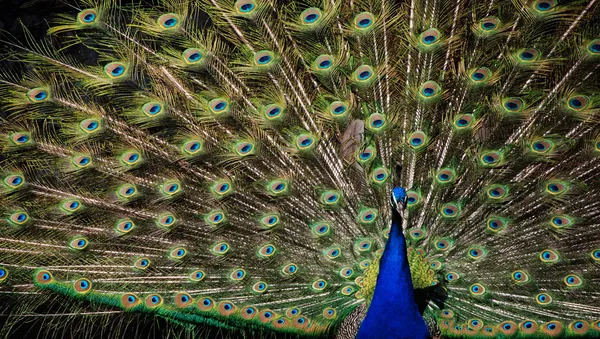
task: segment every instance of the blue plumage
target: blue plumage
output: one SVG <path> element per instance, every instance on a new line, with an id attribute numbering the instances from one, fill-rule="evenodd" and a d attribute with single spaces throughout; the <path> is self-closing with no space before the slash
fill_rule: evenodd
<path id="1" fill-rule="evenodd" d="M 415 298 L 406 248 L 406 242 L 402 230 L 402 218 L 396 208 L 398 203 L 393 205 L 391 230 L 380 263 L 380 267 L 374 294 L 367 315 L 363 321 L 357 336 L 358 339 L 375 338 L 409 338 L 414 339 L 429 338 L 428 328 L 419 311 Z M 392 200 L 404 204 L 407 196 L 404 188 L 397 187 L 392 190 Z"/>

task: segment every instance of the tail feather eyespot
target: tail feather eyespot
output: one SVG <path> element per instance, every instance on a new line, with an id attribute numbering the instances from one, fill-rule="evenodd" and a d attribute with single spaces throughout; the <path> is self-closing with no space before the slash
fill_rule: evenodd
<path id="1" fill-rule="evenodd" d="M 323 18 L 323 15 L 320 9 L 316 8 L 312 7 L 314 8 L 309 8 L 303 11 L 300 16 L 301 23 L 306 26 L 314 26 L 321 22 Z"/>
<path id="2" fill-rule="evenodd" d="M 2 267 L 0 267 L 0 283 L 7 279 L 9 272 L 6 268 Z"/>
<path id="3" fill-rule="evenodd" d="M 187 65 L 197 65 L 202 63 L 205 59 L 205 54 L 201 49 L 195 48 L 188 48 L 182 52 L 182 57 L 184 61 Z"/>
<path id="4" fill-rule="evenodd" d="M 284 275 L 290 276 L 296 274 L 298 271 L 298 267 L 297 265 L 293 263 L 290 263 L 286 265 L 281 270 Z"/>
<path id="5" fill-rule="evenodd" d="M 551 304 L 553 300 L 551 296 L 547 293 L 540 293 L 535 296 L 535 298 L 536 302 L 540 305 L 547 305 Z"/>
<path id="6" fill-rule="evenodd" d="M 37 103 L 46 101 L 50 99 L 50 95 L 48 90 L 49 89 L 41 87 L 37 87 L 39 88 L 34 88 L 28 91 L 27 94 L 28 99 L 32 102 Z"/>
<path id="7" fill-rule="evenodd" d="M 270 323 L 276 328 L 284 328 L 288 326 L 290 324 L 288 320 L 284 318 L 279 318 L 274 320 Z"/>
<path id="8" fill-rule="evenodd" d="M 173 248 L 169 253 L 169 257 L 170 259 L 179 260 L 183 259 L 188 253 L 188 251 L 183 247 L 175 247 L 177 248 Z"/>
<path id="9" fill-rule="evenodd" d="M 272 321 L 275 317 L 276 319 L 276 315 L 272 310 L 268 309 L 264 309 L 259 312 L 259 320 L 264 323 L 268 323 Z"/>
<path id="10" fill-rule="evenodd" d="M 252 319 L 256 317 L 258 313 L 258 309 L 252 306 L 246 306 L 242 308 L 240 313 L 241 313 L 242 318 L 247 319 L 247 320 Z"/>
<path id="11" fill-rule="evenodd" d="M 267 244 L 260 247 L 257 252 L 257 255 L 262 258 L 268 258 L 273 256 L 276 252 L 277 251 L 275 246 L 271 244 Z"/>
<path id="12" fill-rule="evenodd" d="M 122 62 L 112 62 L 105 65 L 104 70 L 107 76 L 111 79 L 120 79 L 126 77 L 126 76 L 128 72 L 128 65 Z"/>
<path id="13" fill-rule="evenodd" d="M 469 290 L 472 296 L 480 296 L 486 293 L 486 289 L 482 284 L 476 283 L 469 287 Z"/>
<path id="14" fill-rule="evenodd" d="M 160 16 L 157 20 L 158 25 L 164 30 L 171 30 L 175 29 L 179 26 L 181 22 L 181 18 L 177 15 L 173 13 L 168 13 Z"/>
<path id="15" fill-rule="evenodd" d="M 299 151 L 303 152 L 307 152 L 313 150 L 316 146 L 316 139 L 312 134 L 306 133 L 301 133 L 295 137 L 294 143 L 294 147 Z"/>
<path id="16" fill-rule="evenodd" d="M 557 336 L 561 334 L 563 330 L 563 324 L 559 321 L 555 320 L 551 320 L 541 326 L 543 332 L 548 335 L 553 336 Z"/>
<path id="17" fill-rule="evenodd" d="M 316 291 L 321 291 L 325 289 L 327 287 L 328 283 L 323 279 L 317 279 L 311 284 L 311 288 Z"/>
<path id="18" fill-rule="evenodd" d="M 530 280 L 530 276 L 525 271 L 521 270 L 517 270 L 517 271 L 512 272 L 511 277 L 513 281 L 517 284 L 524 284 L 529 282 Z"/>
<path id="19" fill-rule="evenodd" d="M 285 314 L 286 312 L 286 317 L 291 318 L 293 318 L 298 316 L 301 314 L 301 310 L 299 308 L 295 307 L 289 307 L 288 309 L 287 307 Z"/>
<path id="20" fill-rule="evenodd" d="M 518 327 L 516 323 L 512 321 L 505 321 L 499 324 L 499 331 L 508 336 L 512 335 L 516 333 L 518 329 Z"/>
<path id="21" fill-rule="evenodd" d="M 334 206 L 339 204 L 341 199 L 341 192 L 340 192 L 336 190 L 328 190 L 321 193 L 320 200 L 323 205 L 328 206 Z"/>
<path id="22" fill-rule="evenodd" d="M 92 288 L 92 282 L 88 279 L 84 278 L 80 278 L 73 283 L 73 287 L 75 291 L 79 294 L 85 294 L 90 292 Z"/>
<path id="23" fill-rule="evenodd" d="M 20 210 L 22 211 L 17 211 L 10 214 L 7 220 L 10 225 L 13 226 L 18 227 L 22 226 L 27 223 L 31 220 L 30 217 L 26 211 Z"/>
<path id="24" fill-rule="evenodd" d="M 129 309 L 138 306 L 141 302 L 139 298 L 136 294 L 130 293 L 126 293 L 121 296 L 120 302 L 121 300 L 121 306 L 126 309 Z"/>
<path id="25" fill-rule="evenodd" d="M 244 269 L 238 268 L 231 272 L 230 277 L 231 280 L 238 281 L 243 280 L 246 276 L 246 272 Z"/>
<path id="26" fill-rule="evenodd" d="M 80 130 L 86 134 L 91 135 L 97 133 L 101 131 L 103 127 L 103 119 L 97 118 L 89 118 L 83 120 L 79 122 L 79 126 Z"/>
<path id="27" fill-rule="evenodd" d="M 355 247 L 357 251 L 362 252 L 368 251 L 371 250 L 373 244 L 373 240 L 371 239 L 363 239 L 355 243 Z"/>
<path id="28" fill-rule="evenodd" d="M 251 0 L 239 0 L 235 2 L 234 7 L 236 11 L 236 13 L 245 16 L 251 15 L 252 14 L 256 11 L 257 7 L 255 1 Z"/>
<path id="29" fill-rule="evenodd" d="M 356 30 L 363 31 L 368 30 L 374 27 L 375 21 L 375 17 L 372 13 L 368 12 L 362 12 L 355 16 L 353 23 Z"/>
<path id="30" fill-rule="evenodd" d="M 597 56 L 600 55 L 600 39 L 595 39 L 587 44 L 587 46 L 586 50 L 589 54 L 593 56 Z"/>
<path id="31" fill-rule="evenodd" d="M 479 162 L 482 167 L 486 167 L 490 168 L 497 167 L 502 164 L 504 159 L 504 154 L 500 151 L 496 151 L 493 150 L 489 151 L 485 151 L 479 154 Z"/>
<path id="32" fill-rule="evenodd" d="M 419 37 L 419 41 L 422 46 L 431 46 L 439 43 L 440 41 L 441 36 L 440 32 L 436 29 L 435 28 L 431 28 L 421 33 Z"/>
<path id="33" fill-rule="evenodd" d="M 256 145 L 253 141 L 247 140 L 243 140 L 238 142 L 237 142 L 234 147 L 234 151 L 237 155 L 241 157 L 245 157 L 256 153 Z"/>
<path id="34" fill-rule="evenodd" d="M 267 50 L 263 50 L 263 51 L 256 52 L 254 56 L 254 62 L 255 66 L 262 67 L 267 67 L 273 65 L 276 59 L 275 56 L 276 55 L 272 52 Z"/>
<path id="35" fill-rule="evenodd" d="M 460 279 L 460 275 L 458 273 L 454 272 L 448 272 L 445 277 L 446 281 L 447 281 L 450 283 L 452 283 L 457 281 Z"/>
<path id="36" fill-rule="evenodd" d="M 454 219 L 458 218 L 461 214 L 461 208 L 458 204 L 454 203 L 445 203 L 447 204 L 443 204 L 440 210 L 441 214 L 441 216 L 447 219 Z"/>
<path id="37" fill-rule="evenodd" d="M 81 11 L 80 11 L 77 16 L 77 20 L 80 24 L 85 25 L 91 25 L 97 22 L 98 17 L 98 13 L 96 9 L 85 9 Z"/>
<path id="38" fill-rule="evenodd" d="M 127 200 L 131 199 L 137 195 L 138 191 L 136 186 L 132 184 L 124 184 L 120 186 L 119 186 L 116 191 L 117 196 L 122 200 Z"/>
<path id="39" fill-rule="evenodd" d="M 208 103 L 208 107 L 211 113 L 218 116 L 219 115 L 229 112 L 230 105 L 228 101 L 224 98 L 217 98 L 210 100 Z"/>
<path id="40" fill-rule="evenodd" d="M 145 270 L 150 267 L 151 262 L 149 259 L 145 257 L 140 257 L 142 258 L 138 258 L 134 263 L 134 267 L 139 270 Z"/>
<path id="41" fill-rule="evenodd" d="M 377 220 L 378 216 L 378 211 L 374 208 L 366 208 L 359 212 L 359 222 L 363 224 L 372 224 Z"/>
<path id="42" fill-rule="evenodd" d="M 272 213 L 268 213 L 263 215 L 260 219 L 260 226 L 265 229 L 271 229 L 278 225 L 281 221 L 281 217 L 279 213 L 273 212 Z"/>
<path id="43" fill-rule="evenodd" d="M 337 312 L 334 308 L 328 307 L 323 310 L 323 317 L 326 319 L 333 319 L 337 316 Z"/>
<path id="44" fill-rule="evenodd" d="M 37 270 L 34 276 L 34 283 L 41 285 L 46 285 L 51 283 L 55 281 L 50 271 L 46 270 Z"/>
<path id="45" fill-rule="evenodd" d="M 293 319 L 293 326 L 296 328 L 300 329 L 304 329 L 310 325 L 309 319 L 303 316 L 299 316 Z"/>
<path id="46" fill-rule="evenodd" d="M 203 280 L 206 276 L 205 272 L 202 270 L 196 270 L 191 273 L 190 274 L 189 279 L 194 282 L 199 282 Z"/>
<path id="47" fill-rule="evenodd" d="M 361 65 L 353 72 L 352 76 L 352 80 L 354 83 L 361 84 L 368 84 L 372 82 L 376 77 L 376 73 L 374 69 L 369 65 Z"/>
<path id="48" fill-rule="evenodd" d="M 225 224 L 227 220 L 227 217 L 224 211 L 220 210 L 213 210 L 204 216 L 204 221 L 209 225 L 215 227 Z"/>
<path id="49" fill-rule="evenodd" d="M 285 111 L 285 107 L 279 104 L 268 104 L 270 105 L 266 105 L 263 109 L 263 115 L 268 121 L 272 121 L 281 120 L 285 115 L 284 116 Z"/>
<path id="50" fill-rule="evenodd" d="M 510 98 L 505 98 L 501 100 L 501 107 L 504 113 L 507 114 L 516 114 L 520 113 L 524 110 L 525 106 L 525 102 L 520 98 L 514 97 L 508 97 Z"/>
<path id="51" fill-rule="evenodd" d="M 72 249 L 76 250 L 81 251 L 85 250 L 88 246 L 89 245 L 89 241 L 84 237 L 79 236 L 74 238 L 69 242 L 69 247 Z"/>
<path id="52" fill-rule="evenodd" d="M 285 194 L 289 192 L 289 181 L 285 179 L 277 179 L 270 181 L 266 186 L 267 193 L 274 196 L 280 196 Z"/>
<path id="53" fill-rule="evenodd" d="M 558 262 L 560 258 L 559 254 L 556 251 L 549 249 L 541 251 L 539 256 L 540 260 L 545 263 L 553 263 Z"/>
<path id="54" fill-rule="evenodd" d="M 442 252 L 446 251 L 452 247 L 453 243 L 451 239 L 445 238 L 442 238 L 434 240 L 434 246 L 436 250 Z"/>
<path id="55" fill-rule="evenodd" d="M 332 228 L 330 223 L 325 221 L 321 221 L 313 224 L 311 226 L 312 233 L 318 237 L 323 237 L 328 235 L 331 234 Z"/>
<path id="56" fill-rule="evenodd" d="M 198 298 L 197 307 L 202 311 L 207 311 L 211 310 L 215 307 L 215 303 L 213 299 L 209 297 L 201 297 L 203 298 Z"/>
<path id="57" fill-rule="evenodd" d="M 422 150 L 423 149 L 427 146 L 429 142 L 429 138 L 427 135 L 424 131 L 417 131 L 412 133 L 411 133 L 408 138 L 407 142 L 411 150 L 416 151 Z"/>
<path id="58" fill-rule="evenodd" d="M 63 212 L 67 214 L 71 214 L 75 213 L 83 208 L 83 206 L 80 200 L 78 199 L 69 198 L 62 200 L 59 206 L 62 211 Z"/>
<path id="59" fill-rule="evenodd" d="M 579 335 L 581 335 L 585 334 L 590 330 L 590 326 L 588 322 L 584 320 L 575 320 L 569 324 L 569 329 L 573 332 Z"/>
<path id="60" fill-rule="evenodd" d="M 532 320 L 525 320 L 519 324 L 519 327 L 520 331 L 526 334 L 533 334 L 537 332 L 539 327 L 538 323 L 536 321 Z"/>
<path id="61" fill-rule="evenodd" d="M 342 267 L 344 268 L 340 269 L 339 273 L 341 277 L 348 279 L 352 278 L 354 274 L 354 269 L 350 267 Z"/>
<path id="62" fill-rule="evenodd" d="M 170 229 L 174 226 L 175 226 L 177 222 L 177 218 L 171 213 L 167 212 L 158 216 L 155 220 L 155 224 L 159 227 L 166 229 Z"/>
<path id="63" fill-rule="evenodd" d="M 217 308 L 219 313 L 224 316 L 228 316 L 231 315 L 236 312 L 237 307 L 231 302 L 229 301 L 220 301 Z"/>
<path id="64" fill-rule="evenodd" d="M 268 284 L 266 282 L 262 281 L 257 281 L 252 287 L 252 291 L 259 294 L 263 294 L 263 293 L 267 292 L 268 288 Z"/>
<path id="65" fill-rule="evenodd" d="M 583 281 L 581 277 L 575 274 L 570 274 L 566 276 L 563 280 L 567 287 L 572 289 L 580 287 L 583 285 Z"/>
<path id="66" fill-rule="evenodd" d="M 439 97 L 442 91 L 440 85 L 438 84 L 434 81 L 427 81 L 420 86 L 418 93 L 420 99 L 425 101 L 429 101 L 431 100 Z"/>
<path id="67" fill-rule="evenodd" d="M 469 74 L 469 78 L 472 84 L 477 85 L 481 85 L 489 82 L 489 81 L 493 74 L 489 68 L 485 67 L 479 67 L 481 68 L 473 69 Z"/>
<path id="68" fill-rule="evenodd" d="M 145 298 L 144 302 L 145 306 L 152 309 L 158 307 L 162 305 L 164 301 L 162 297 L 158 294 L 150 294 Z"/>
<path id="69" fill-rule="evenodd" d="M 184 292 L 180 292 L 175 295 L 174 299 L 175 305 L 179 308 L 185 308 L 190 306 L 193 305 L 194 301 L 193 299 L 188 293 Z"/>
<path id="70" fill-rule="evenodd" d="M 485 35 L 490 35 L 496 33 L 499 29 L 501 25 L 501 21 L 497 17 L 492 16 L 488 17 L 487 17 L 480 20 L 476 27 L 476 31 L 480 34 Z"/>
<path id="71" fill-rule="evenodd" d="M 478 330 L 479 330 L 484 326 L 484 322 L 480 319 L 471 319 L 467 321 L 468 326 L 473 329 Z"/>
<path id="72" fill-rule="evenodd" d="M 363 165 L 367 164 L 369 161 L 373 160 L 376 156 L 376 150 L 374 146 L 368 146 L 363 150 L 357 150 L 356 158 L 359 163 Z"/>
<path id="73" fill-rule="evenodd" d="M 211 187 L 211 191 L 218 197 L 222 197 L 227 195 L 233 192 L 233 184 L 228 180 L 217 180 Z"/>
<path id="74" fill-rule="evenodd" d="M 335 62 L 334 58 L 330 55 L 323 54 L 323 55 L 318 56 L 313 63 L 313 69 L 317 71 L 324 72 L 331 70 L 335 63 Z"/>
<path id="75" fill-rule="evenodd" d="M 451 310 L 445 309 L 447 310 L 441 310 L 439 313 L 439 315 L 443 318 L 452 319 L 454 316 L 454 312 Z"/>
<path id="76" fill-rule="evenodd" d="M 140 164 L 142 160 L 142 155 L 139 151 L 135 150 L 130 150 L 132 151 L 127 151 L 123 153 L 120 157 L 120 160 L 123 165 L 132 167 Z"/>
<path id="77" fill-rule="evenodd" d="M 230 247 L 228 243 L 224 242 L 219 242 L 212 247 L 212 250 L 213 254 L 218 255 L 223 255 L 227 254 L 230 250 Z"/>
<path id="78" fill-rule="evenodd" d="M 324 255 L 328 258 L 334 260 L 332 259 L 336 259 L 341 256 L 342 252 L 340 247 L 338 246 L 332 246 L 324 251 Z"/>
<path id="79" fill-rule="evenodd" d="M 529 63 L 533 63 L 540 60 L 540 58 L 541 54 L 539 50 L 535 48 L 525 48 L 527 49 L 522 49 L 516 52 L 516 59 L 520 62 L 525 64 Z"/>
<path id="80" fill-rule="evenodd" d="M 438 184 L 442 185 L 446 185 L 454 183 L 456 179 L 456 171 L 452 168 L 443 168 L 439 170 L 438 170 L 435 176 L 435 179 Z"/>
<path id="81" fill-rule="evenodd" d="M 166 197 L 170 197 L 182 192 L 182 186 L 179 180 L 167 180 L 160 185 L 159 189 L 161 194 Z"/>
<path id="82" fill-rule="evenodd" d="M 556 0 L 537 0 L 532 3 L 532 8 L 539 14 L 544 14 L 548 12 L 550 12 L 555 8 L 557 3 Z"/>
<path id="83" fill-rule="evenodd" d="M 9 135 L 9 139 L 12 145 L 17 146 L 24 146 L 33 144 L 33 140 L 31 134 L 28 132 L 22 131 L 24 132 L 19 132 L 13 133 Z"/>
<path id="84" fill-rule="evenodd" d="M 499 201 L 504 199 L 508 196 L 510 188 L 508 185 L 494 184 L 487 186 L 485 191 L 488 198 L 492 201 Z"/>
<path id="85" fill-rule="evenodd" d="M 475 260 L 479 260 L 484 257 L 487 253 L 487 252 L 484 248 L 476 246 L 472 246 L 474 247 L 469 248 L 467 253 L 470 258 Z"/>

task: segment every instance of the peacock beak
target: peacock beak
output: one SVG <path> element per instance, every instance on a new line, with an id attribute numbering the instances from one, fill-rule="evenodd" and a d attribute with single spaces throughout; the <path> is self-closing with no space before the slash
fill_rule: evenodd
<path id="1" fill-rule="evenodd" d="M 401 203 L 398 203 L 396 206 L 396 210 L 401 217 L 403 217 L 403 212 L 405 209 L 405 204 Z"/>
<path id="2" fill-rule="evenodd" d="M 393 206 L 400 216 L 403 216 L 403 211 L 404 211 L 406 207 L 407 199 L 405 198 L 401 200 L 397 200 L 395 196 L 392 196 L 393 204 L 392 203 Z"/>

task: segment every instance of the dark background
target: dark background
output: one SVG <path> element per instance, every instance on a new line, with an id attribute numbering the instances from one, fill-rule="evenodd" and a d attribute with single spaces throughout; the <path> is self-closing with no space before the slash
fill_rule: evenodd
<path id="1" fill-rule="evenodd" d="M 51 18 L 53 14 L 62 12 L 75 11 L 69 7 L 65 1 L 57 0 L 0 0 L 0 30 L 7 31 L 18 37 L 22 36 L 22 31 L 20 21 L 31 31 L 34 36 L 40 38 L 44 36 L 48 26 L 47 20 Z"/>

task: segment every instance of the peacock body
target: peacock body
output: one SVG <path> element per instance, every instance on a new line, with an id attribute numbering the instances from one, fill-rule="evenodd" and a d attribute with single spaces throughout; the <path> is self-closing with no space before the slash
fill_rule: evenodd
<path id="1" fill-rule="evenodd" d="M 108 321 L 115 325 L 104 337 L 127 337 L 125 328 L 155 327 L 157 319 L 165 320 L 168 333 L 196 337 L 266 337 L 270 336 L 364 338 L 486 337 L 600 337 L 600 188 L 598 172 L 600 165 L 600 3 L 595 0 L 505 0 L 315 1 L 282 3 L 269 0 L 161 0 L 151 4 L 121 4 L 106 0 L 81 0 L 70 13 L 54 16 L 47 38 L 40 42 L 25 30 L 25 42 L 6 33 L 1 40 L 7 48 L 0 84 L 3 118 L 0 125 L 2 156 L 0 167 L 0 287 L 6 337 L 27 320 L 43 321 L 43 335 L 91 336 Z M 87 58 L 73 52 L 86 49 Z"/>

